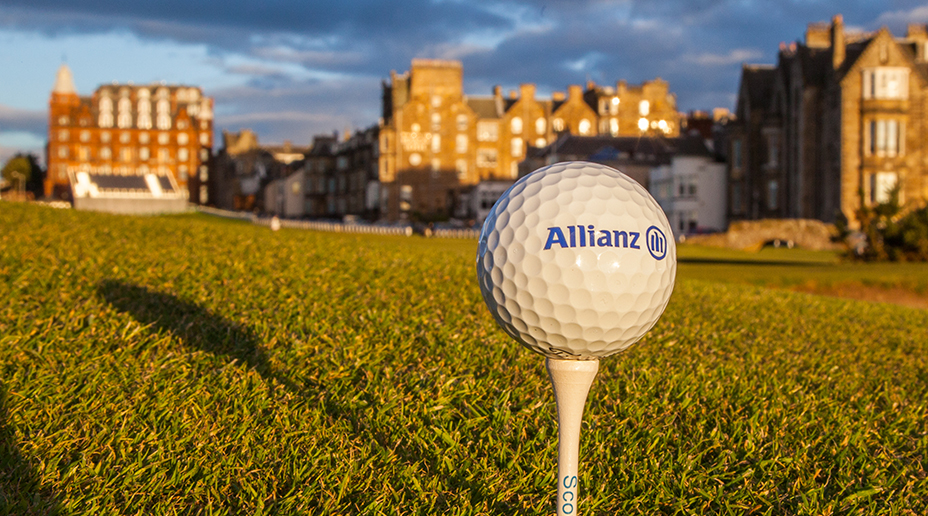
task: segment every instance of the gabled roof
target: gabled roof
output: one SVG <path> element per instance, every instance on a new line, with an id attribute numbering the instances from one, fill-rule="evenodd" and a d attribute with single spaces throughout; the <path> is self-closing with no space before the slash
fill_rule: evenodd
<path id="1" fill-rule="evenodd" d="M 492 97 L 467 97 L 466 100 L 467 105 L 475 112 L 478 118 L 488 119 L 493 118 L 499 118 L 501 114 L 497 112 L 496 100 Z"/>

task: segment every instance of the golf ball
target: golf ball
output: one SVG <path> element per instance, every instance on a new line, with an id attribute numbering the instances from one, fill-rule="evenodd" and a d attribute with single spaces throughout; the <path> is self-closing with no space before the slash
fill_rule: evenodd
<path id="1" fill-rule="evenodd" d="M 669 223 L 659 205 L 640 184 L 617 170 L 596 163 L 567 162 L 544 167 L 518 180 L 494 205 L 481 230 L 477 258 L 477 274 L 481 292 L 493 316 L 506 333 L 525 346 L 550 358 L 585 360 L 596 359 L 618 353 L 636 342 L 656 323 L 668 303 L 674 285 L 676 266 L 676 250 Z"/>

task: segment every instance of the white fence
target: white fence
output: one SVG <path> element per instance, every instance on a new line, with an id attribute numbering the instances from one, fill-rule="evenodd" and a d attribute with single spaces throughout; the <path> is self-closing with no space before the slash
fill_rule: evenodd
<path id="1" fill-rule="evenodd" d="M 385 226 L 358 224 L 348 224 L 337 222 L 305 221 L 273 218 L 263 218 L 251 213 L 231 211 L 202 206 L 196 206 L 197 211 L 207 214 L 224 218 L 249 221 L 254 224 L 272 228 L 276 224 L 280 228 L 286 228 L 343 233 L 411 236 L 415 233 L 411 226 Z M 479 230 L 473 229 L 425 229 L 425 236 L 433 238 L 444 238 L 475 239 L 479 238 Z"/>

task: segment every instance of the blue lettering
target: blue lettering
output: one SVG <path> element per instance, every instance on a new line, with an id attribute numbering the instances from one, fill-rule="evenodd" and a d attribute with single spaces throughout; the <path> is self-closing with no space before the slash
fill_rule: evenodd
<path id="1" fill-rule="evenodd" d="M 595 230 L 593 225 L 589 225 L 588 227 L 589 233 L 589 238 L 591 248 L 596 246 L 595 237 Z"/>
<path id="2" fill-rule="evenodd" d="M 585 228 L 582 226 L 577 226 L 579 230 L 580 243 L 580 247 L 586 247 L 586 235 Z"/>
<path id="3" fill-rule="evenodd" d="M 546 250 L 550 249 L 553 244 L 557 243 L 563 248 L 567 248 L 568 246 L 565 236 L 562 231 L 559 227 L 549 227 L 548 230 L 548 235 L 546 243 L 544 249 Z"/>
<path id="4" fill-rule="evenodd" d="M 568 226 L 570 242 L 570 247 L 575 249 L 576 245 L 576 230 L 575 226 Z"/>
<path id="5" fill-rule="evenodd" d="M 640 246 L 636 244 L 639 238 L 640 234 L 641 233 L 635 232 L 631 232 L 629 233 L 633 238 L 631 244 L 629 247 L 633 249 L 640 249 Z"/>
<path id="6" fill-rule="evenodd" d="M 610 232 L 605 230 L 600 230 L 601 235 L 597 242 L 597 246 L 602 247 L 612 247 L 612 237 Z M 592 241 L 592 235 L 591 238 Z"/>
<path id="7" fill-rule="evenodd" d="M 623 237 L 623 242 L 622 247 L 627 248 L 628 246 L 628 234 L 624 231 L 614 231 L 615 238 L 614 243 L 614 247 L 619 247 L 619 236 Z"/>

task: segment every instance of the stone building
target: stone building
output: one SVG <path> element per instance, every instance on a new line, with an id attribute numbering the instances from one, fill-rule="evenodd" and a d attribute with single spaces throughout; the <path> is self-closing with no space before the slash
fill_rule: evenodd
<path id="1" fill-rule="evenodd" d="M 535 84 L 525 84 L 505 95 L 499 86 L 488 96 L 469 96 L 463 92 L 463 67 L 458 61 L 414 59 L 407 73 L 391 72 L 390 80 L 383 83 L 383 113 L 379 136 L 378 178 L 381 185 L 381 214 L 389 219 L 451 215 L 460 195 L 481 181 L 512 181 L 518 177 L 520 164 L 531 147 L 545 147 L 564 134 L 594 136 L 601 133 L 628 136 L 656 135 L 675 136 L 679 135 L 679 117 L 674 96 L 668 92 L 668 84 L 660 79 L 631 87 L 620 81 L 614 89 L 589 83 L 585 92 L 580 85 L 569 85 L 567 95 L 557 92 L 548 99 L 537 99 Z"/>
<path id="2" fill-rule="evenodd" d="M 77 173 L 96 175 L 170 177 L 182 195 L 192 202 L 208 203 L 208 164 L 211 156 L 213 124 L 213 98 L 204 96 L 200 87 L 154 83 L 147 85 L 117 84 L 99 86 L 91 96 L 79 96 L 75 88 L 72 73 L 65 64 L 58 71 L 49 106 L 49 131 L 46 161 L 48 169 L 43 192 L 47 198 L 71 199 Z"/>
<path id="3" fill-rule="evenodd" d="M 840 14 L 829 23 L 810 23 L 804 41 L 781 46 L 776 66 L 744 65 L 742 72 L 735 122 L 729 124 L 729 215 L 730 219 L 808 218 L 831 222 L 843 217 L 856 227 L 856 211 L 862 204 L 871 205 L 887 200 L 892 190 L 898 186 L 901 202 L 914 205 L 924 203 L 928 196 L 928 33 L 924 25 L 910 25 L 905 37 L 895 38 L 885 27 L 873 33 L 847 33 Z"/>
<path id="4" fill-rule="evenodd" d="M 285 163 L 278 160 L 274 151 L 277 147 L 267 148 L 260 146 L 256 135 L 251 130 L 243 130 L 237 133 L 223 131 L 223 146 L 213 159 L 212 174 L 209 183 L 209 204 L 222 209 L 252 211 L 276 211 L 276 206 L 265 206 L 266 197 L 264 190 L 267 185 L 275 180 L 284 178 L 302 165 L 302 161 L 289 160 Z"/>

